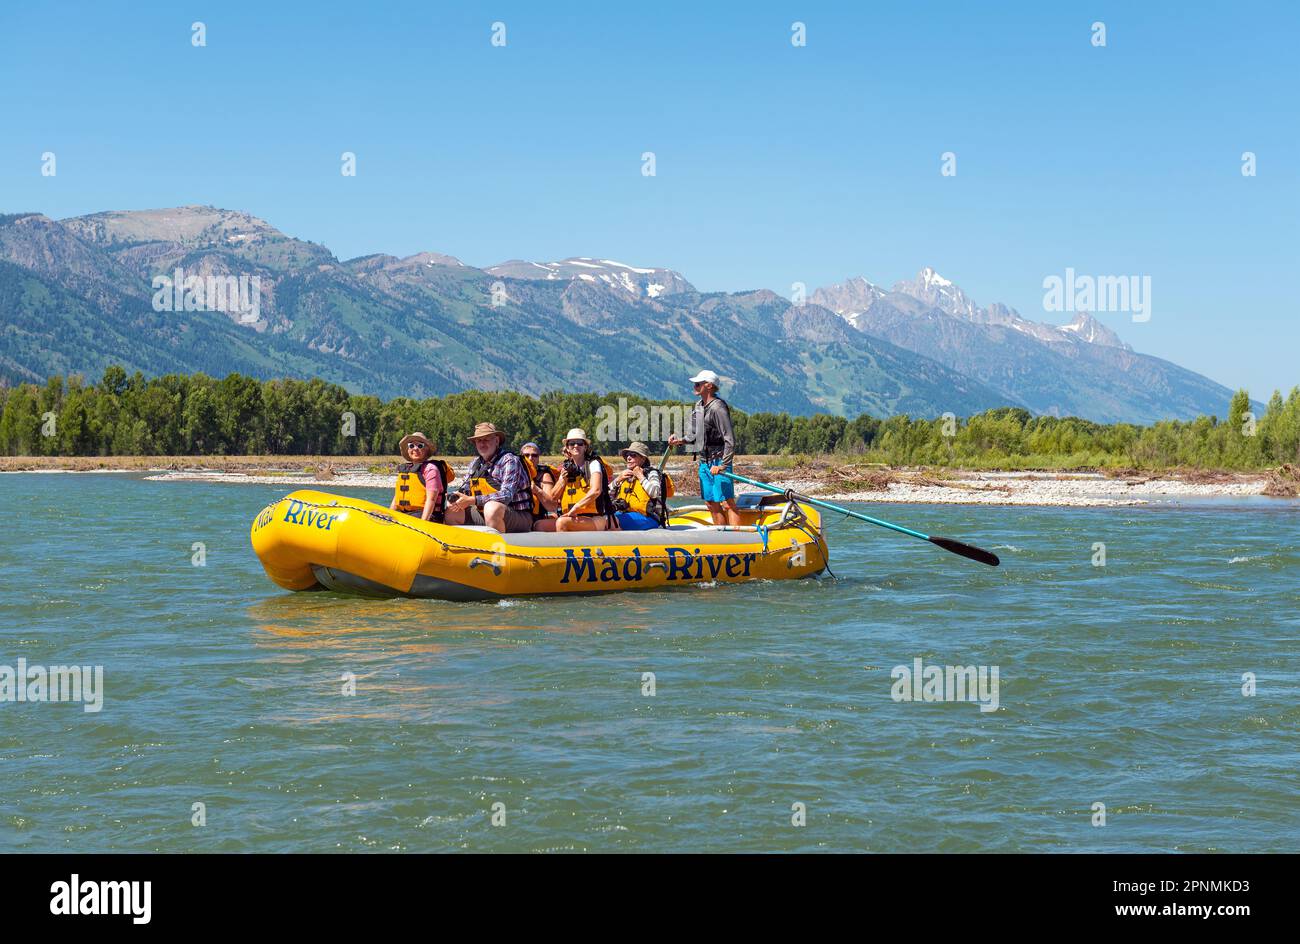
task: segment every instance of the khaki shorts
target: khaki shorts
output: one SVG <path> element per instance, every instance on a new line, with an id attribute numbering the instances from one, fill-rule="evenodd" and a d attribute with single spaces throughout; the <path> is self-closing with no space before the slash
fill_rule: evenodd
<path id="1" fill-rule="evenodd" d="M 507 506 L 505 515 L 506 533 L 531 532 L 533 525 L 533 517 L 531 513 L 523 511 Z M 485 526 L 481 508 L 475 506 L 468 509 L 466 513 L 466 524 Z"/>

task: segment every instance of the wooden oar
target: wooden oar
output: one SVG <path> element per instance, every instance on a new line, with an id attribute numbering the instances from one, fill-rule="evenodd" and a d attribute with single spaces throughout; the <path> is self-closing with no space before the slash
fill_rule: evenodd
<path id="1" fill-rule="evenodd" d="M 659 465 L 658 471 L 660 478 L 661 497 L 660 501 L 663 511 L 663 517 L 660 524 L 666 527 L 669 519 L 674 511 L 667 505 L 666 489 L 664 485 L 664 477 L 667 460 L 672 449 L 672 445 L 668 444 Z"/>
<path id="2" fill-rule="evenodd" d="M 673 447 L 669 444 L 666 448 L 658 470 L 662 478 L 662 476 L 666 467 L 666 462 Z"/>
<path id="3" fill-rule="evenodd" d="M 907 535 L 922 539 L 950 552 L 987 565 L 997 567 L 1001 562 L 992 552 L 948 538 L 928 535 L 912 529 L 850 510 L 843 507 L 733 473 L 724 471 L 719 474 L 735 481 L 742 482 L 781 495 L 788 494 L 798 501 L 839 513 Z"/>

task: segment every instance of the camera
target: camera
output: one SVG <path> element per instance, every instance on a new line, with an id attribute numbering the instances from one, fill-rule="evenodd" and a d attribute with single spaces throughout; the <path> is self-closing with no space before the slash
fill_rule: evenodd
<path id="1" fill-rule="evenodd" d="M 565 459 L 563 465 L 564 470 L 570 480 L 573 480 L 581 475 L 581 471 L 576 463 L 569 459 Z"/>

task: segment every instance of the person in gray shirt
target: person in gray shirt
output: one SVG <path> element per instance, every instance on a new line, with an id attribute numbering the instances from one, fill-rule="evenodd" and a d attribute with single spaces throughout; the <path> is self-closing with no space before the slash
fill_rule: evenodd
<path id="1" fill-rule="evenodd" d="M 719 376 L 711 370 L 701 370 L 691 381 L 699 398 L 688 420 L 685 438 L 673 436 L 668 439 L 671 446 L 686 445 L 698 459 L 701 494 L 716 525 L 741 525 L 741 516 L 735 504 L 733 481 L 720 473 L 732 471 L 735 447 L 734 431 L 727 402 L 717 395 L 720 384 Z"/>

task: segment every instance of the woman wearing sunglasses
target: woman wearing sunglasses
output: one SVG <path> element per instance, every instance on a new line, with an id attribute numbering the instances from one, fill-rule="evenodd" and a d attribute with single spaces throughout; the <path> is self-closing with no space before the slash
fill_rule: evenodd
<path id="1" fill-rule="evenodd" d="M 452 469 L 445 461 L 433 458 L 434 446 L 423 433 L 415 432 L 403 438 L 399 445 L 399 454 L 405 461 L 397 466 L 397 479 L 390 509 L 417 516 L 426 521 L 443 522 L 447 485 L 454 476 Z"/>
<path id="2" fill-rule="evenodd" d="M 612 476 L 610 467 L 593 449 L 583 429 L 570 429 L 564 440 L 564 461 L 559 478 L 549 493 L 550 500 L 558 503 L 559 517 L 538 520 L 533 527 L 539 531 L 604 531 L 617 527 L 607 489 Z"/>
<path id="3" fill-rule="evenodd" d="M 520 449 L 520 456 L 530 479 L 532 495 L 532 511 L 535 521 L 554 517 L 559 505 L 558 501 L 551 499 L 550 492 L 558 478 L 558 471 L 550 466 L 543 463 L 540 448 L 535 442 L 527 442 Z M 538 530 L 534 523 L 534 530 Z"/>
<path id="4" fill-rule="evenodd" d="M 643 442 L 633 442 L 620 452 L 627 466 L 612 479 L 610 494 L 619 528 L 626 531 L 647 530 L 665 527 L 667 522 L 667 508 L 665 499 L 674 495 L 674 487 L 670 477 L 656 469 L 650 459 L 648 448 Z"/>

